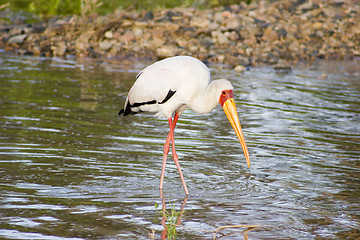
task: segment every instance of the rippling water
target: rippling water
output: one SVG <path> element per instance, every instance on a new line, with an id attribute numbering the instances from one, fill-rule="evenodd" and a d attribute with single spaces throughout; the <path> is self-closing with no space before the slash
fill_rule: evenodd
<path id="1" fill-rule="evenodd" d="M 83 61 L 22 57 L 0 54 L 0 192 L 0 238 L 9 239 L 150 239 L 149 234 L 155 231 L 155 239 L 160 239 L 163 199 L 167 210 L 183 211 L 176 239 L 212 239 L 213 233 L 207 232 L 226 225 L 262 225 L 252 231 L 242 232 L 247 227 L 222 230 L 217 236 L 226 239 L 352 239 L 360 238 L 360 161 L 360 61 L 346 62 L 319 62 L 309 66 L 300 64 L 290 72 L 278 72 L 270 68 L 255 68 L 241 74 L 226 69 L 212 68 L 213 78 L 228 78 L 234 84 L 238 111 L 252 162 L 251 168 L 247 168 L 243 153 L 234 133 L 221 108 L 217 107 L 211 114 L 198 115 L 189 110 L 181 116 L 175 132 L 177 151 L 190 194 L 189 199 L 184 199 L 184 192 L 175 166 L 169 156 L 164 185 L 164 199 L 160 198 L 158 189 L 162 160 L 162 147 L 167 135 L 167 121 L 144 114 L 120 118 L 117 114 L 136 75 L 147 63 L 128 64 L 115 62 Z"/>

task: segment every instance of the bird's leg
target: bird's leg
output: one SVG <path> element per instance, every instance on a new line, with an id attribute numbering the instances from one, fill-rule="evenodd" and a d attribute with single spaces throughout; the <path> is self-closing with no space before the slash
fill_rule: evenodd
<path id="1" fill-rule="evenodd" d="M 170 146 L 171 136 L 170 131 L 167 137 L 167 139 L 165 143 L 165 144 L 169 145 L 168 146 L 166 150 L 167 150 L 167 155 L 169 152 Z M 177 113 L 175 113 L 173 122 L 172 123 L 173 129 L 174 131 L 178 118 L 179 118 L 179 114 Z M 165 147 L 164 145 L 164 149 L 165 151 Z"/>
<path id="2" fill-rule="evenodd" d="M 163 160 L 161 176 L 160 183 L 160 192 L 162 192 L 164 178 L 165 172 L 166 163 L 168 154 L 169 153 L 171 137 L 171 131 L 170 131 L 165 142 L 163 152 Z M 174 116 L 174 120 L 172 123 L 173 129 L 175 128 L 177 121 L 179 117 L 179 114 L 177 113 L 176 112 Z M 169 121 L 171 121 L 171 118 L 169 118 Z"/>
<path id="3" fill-rule="evenodd" d="M 172 153 L 173 159 L 175 163 L 177 168 L 183 185 L 185 192 L 186 195 L 190 194 L 188 192 L 188 191 L 180 166 L 178 159 L 178 157 L 175 150 L 174 133 L 174 126 L 172 122 L 171 118 L 168 119 L 170 130 L 170 132 L 169 132 L 172 144 Z M 174 119 L 176 117 L 175 115 Z"/>

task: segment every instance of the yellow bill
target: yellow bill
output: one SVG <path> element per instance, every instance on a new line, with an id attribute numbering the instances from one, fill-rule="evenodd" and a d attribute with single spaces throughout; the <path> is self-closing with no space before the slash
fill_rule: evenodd
<path id="1" fill-rule="evenodd" d="M 248 167 L 250 167 L 250 159 L 247 147 L 245 141 L 242 131 L 239 119 L 234 100 L 234 98 L 228 98 L 222 105 L 223 109 L 233 128 L 234 129 L 238 139 L 239 139 L 241 145 L 247 162 Z"/>

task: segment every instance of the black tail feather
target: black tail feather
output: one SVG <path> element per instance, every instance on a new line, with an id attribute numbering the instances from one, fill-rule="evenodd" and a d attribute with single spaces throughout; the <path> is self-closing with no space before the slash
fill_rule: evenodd
<path id="1" fill-rule="evenodd" d="M 121 109 L 118 114 L 118 116 L 119 116 L 123 115 L 124 111 L 124 109 Z"/>
<path id="2" fill-rule="evenodd" d="M 128 101 L 125 108 L 126 109 L 121 109 L 118 114 L 119 116 L 123 115 L 121 116 L 126 116 L 130 114 L 134 114 L 138 112 L 133 112 L 131 109 L 132 105 L 131 107 L 131 103 L 130 105 Z"/>

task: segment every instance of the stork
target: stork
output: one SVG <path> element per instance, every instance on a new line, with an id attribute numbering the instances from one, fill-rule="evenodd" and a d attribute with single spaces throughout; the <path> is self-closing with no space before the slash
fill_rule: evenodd
<path id="1" fill-rule="evenodd" d="M 170 148 L 170 142 L 172 145 L 172 156 L 180 176 L 186 196 L 189 194 L 180 166 L 178 158 L 175 149 L 174 134 L 174 130 L 180 114 L 188 108 L 200 114 L 209 113 L 220 103 L 241 144 L 249 168 L 250 166 L 250 158 L 241 127 L 233 96 L 233 86 L 228 80 L 222 79 L 214 80 L 210 82 L 210 72 L 207 66 L 201 61 L 195 58 L 188 56 L 177 56 L 170 57 L 154 63 L 144 69 L 137 75 L 136 80 L 129 92 L 125 101 L 124 108 L 119 111 L 119 115 L 125 116 L 142 112 L 154 112 L 156 117 L 167 117 L 170 130 L 164 145 L 162 169 L 160 181 L 160 190 L 162 193 L 167 158 Z"/>

